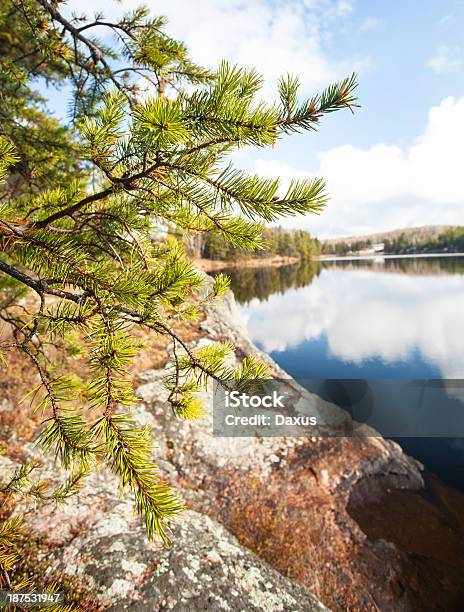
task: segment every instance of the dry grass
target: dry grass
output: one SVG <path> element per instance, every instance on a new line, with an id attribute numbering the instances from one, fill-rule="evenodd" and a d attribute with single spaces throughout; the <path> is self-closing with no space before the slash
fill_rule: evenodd
<path id="1" fill-rule="evenodd" d="M 355 575 L 357 564 L 355 548 L 350 545 L 346 547 L 333 523 L 337 510 L 333 504 L 333 499 L 311 485 L 309 473 L 283 476 L 277 471 L 264 482 L 257 478 L 247 477 L 241 481 L 236 478 L 222 491 L 214 509 L 202 508 L 223 522 L 228 530 L 232 532 L 243 545 L 252 550 L 282 574 L 308 588 L 330 609 L 338 612 L 378 610 L 366 584 L 362 584 Z"/>

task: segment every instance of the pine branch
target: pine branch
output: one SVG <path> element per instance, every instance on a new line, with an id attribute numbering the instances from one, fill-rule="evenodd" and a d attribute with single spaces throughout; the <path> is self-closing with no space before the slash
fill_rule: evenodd
<path id="1" fill-rule="evenodd" d="M 322 211 L 327 199 L 322 178 L 293 181 L 283 194 L 278 180 L 249 175 L 229 163 L 230 154 L 241 146 L 272 147 L 285 133 L 315 129 L 325 114 L 356 107 L 354 75 L 301 102 L 298 79 L 288 76 L 279 81 L 280 104 L 269 104 L 259 100 L 263 80 L 256 71 L 222 63 L 213 74 L 192 62 L 184 45 L 165 34 L 163 18 L 151 18 L 147 8 L 136 9 L 119 20 L 104 17 L 67 19 L 60 11 L 60 1 L 15 2 L 8 18 L 0 12 L 0 83 L 2 102 L 0 106 L 0 242 L 3 254 L 0 260 L 0 319 L 8 328 L 0 360 L 6 359 L 8 350 L 17 350 L 28 357 L 35 370 L 39 384 L 27 397 L 44 418 L 38 442 L 71 473 L 52 493 L 43 481 L 30 479 L 26 466 L 5 487 L 4 495 L 20 494 L 42 503 L 61 502 L 76 493 L 83 479 L 98 463 L 107 462 L 124 487 L 129 489 L 150 536 L 169 541 L 169 525 L 184 506 L 157 474 L 149 431 L 135 427 L 128 413 L 137 402 L 130 376 L 131 363 L 143 347 L 135 338 L 134 327 L 146 328 L 173 340 L 173 360 L 166 379 L 170 407 L 177 418 L 194 419 L 204 415 L 199 395 L 211 381 L 245 389 L 269 375 L 264 365 L 250 356 L 232 368 L 233 346 L 226 342 L 193 349 L 173 323 L 197 316 L 205 303 L 221 297 L 230 286 L 227 278 L 219 275 L 210 288 L 172 236 L 160 236 L 167 226 L 174 233 L 200 232 L 227 241 L 228 248 L 263 249 L 269 234 L 262 222 Z M 42 99 L 32 88 L 37 77 L 58 86 L 71 85 L 73 92 L 70 101 L 75 130 L 48 116 Z M 66 375 L 67 356 L 79 354 L 83 379 Z M 102 27 L 117 37 L 110 48 L 92 35 Z M 140 96 L 138 81 L 143 76 L 151 85 L 154 95 Z"/>
<path id="2" fill-rule="evenodd" d="M 170 542 L 170 523 L 185 507 L 177 496 L 157 477 L 157 468 L 151 459 L 152 445 L 149 430 L 136 428 L 128 415 L 119 414 L 105 417 L 99 420 L 94 427 L 96 434 L 104 439 L 106 446 L 106 454 L 112 470 L 119 478 L 123 489 L 127 487 L 135 494 L 135 509 L 142 517 L 147 529 L 148 536 L 153 539 L 157 533 L 168 546 Z"/>

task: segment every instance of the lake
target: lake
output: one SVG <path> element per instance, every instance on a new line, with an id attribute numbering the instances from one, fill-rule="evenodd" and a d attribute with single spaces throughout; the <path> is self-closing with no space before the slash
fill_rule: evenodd
<path id="1" fill-rule="evenodd" d="M 232 288 L 254 342 L 269 354 L 283 369 L 309 389 L 349 410 L 356 420 L 368 423 L 387 437 L 397 440 L 409 454 L 417 458 L 443 479 L 464 490 L 464 256 L 381 257 L 331 261 L 307 262 L 291 266 L 256 268 L 236 268 L 224 270 L 232 279 Z"/>

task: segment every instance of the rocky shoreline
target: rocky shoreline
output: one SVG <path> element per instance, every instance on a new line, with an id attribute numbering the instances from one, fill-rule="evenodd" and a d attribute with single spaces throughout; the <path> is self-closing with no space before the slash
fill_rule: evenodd
<path id="1" fill-rule="evenodd" d="M 75 578 L 110 610 L 264 610 L 269 612 L 319 610 L 413 610 L 462 609 L 464 566 L 456 549 L 464 535 L 463 496 L 440 483 L 431 488 L 420 463 L 405 455 L 396 443 L 371 435 L 360 427 L 356 436 L 343 437 L 350 415 L 301 388 L 266 355 L 262 354 L 276 377 L 287 379 L 296 413 L 304 403 L 330 427 L 332 435 L 284 438 L 213 438 L 211 415 L 194 423 L 175 420 L 166 404 L 162 368 L 147 369 L 138 375 L 138 394 L 142 401 L 135 411 L 135 418 L 153 429 L 160 472 L 181 492 L 190 509 L 174 530 L 174 544 L 169 551 L 148 542 L 128 500 L 119 496 L 112 478 L 102 471 L 91 477 L 81 495 L 63 507 L 45 507 L 26 517 L 33 531 L 48 540 L 47 553 L 41 556 L 49 575 Z M 229 340 L 237 347 L 236 358 L 258 352 L 239 316 L 231 293 L 219 306 L 208 307 L 191 347 L 217 340 Z M 422 545 L 423 525 L 434 531 L 433 541 L 447 543 L 442 550 Z M 23 446 L 29 457 L 39 457 L 33 443 Z M 13 465 L 10 458 L 0 458 L 3 473 Z M 205 394 L 206 405 L 211 403 L 211 395 Z M 50 465 L 50 478 L 57 476 Z"/>

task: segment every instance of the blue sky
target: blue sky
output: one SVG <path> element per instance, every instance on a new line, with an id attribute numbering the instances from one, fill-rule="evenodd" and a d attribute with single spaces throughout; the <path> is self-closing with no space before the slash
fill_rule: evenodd
<path id="1" fill-rule="evenodd" d="M 273 82 L 286 69 L 300 76 L 303 95 L 309 95 L 356 69 L 359 75 L 359 95 L 362 106 L 354 117 L 347 111 L 326 117 L 318 134 L 303 134 L 284 139 L 275 149 L 264 152 L 242 151 L 235 159 L 243 168 L 265 174 L 280 174 L 284 185 L 292 176 L 324 175 L 332 199 L 322 216 L 291 221 L 286 225 L 304 227 L 320 236 L 346 235 L 432 223 L 461 223 L 464 200 L 464 184 L 461 180 L 464 142 L 464 0 L 194 0 L 172 0 L 156 2 L 156 11 L 168 17 L 173 35 L 186 41 L 194 58 L 201 63 L 213 66 L 222 58 L 255 66 L 264 74 L 266 84 L 262 94 L 269 99 L 273 96 Z M 70 0 L 67 10 L 90 13 L 99 9 L 111 15 L 123 9 L 111 0 Z M 122 7 L 129 8 L 137 4 L 131 0 L 123 0 Z M 55 106 L 61 104 L 62 96 L 52 96 Z"/>
<path id="2" fill-rule="evenodd" d="M 340 21 L 326 52 L 336 59 L 355 57 L 367 58 L 367 65 L 359 73 L 359 95 L 362 106 L 355 120 L 350 122 L 341 116 L 329 122 L 321 132 L 322 148 L 338 145 L 344 137 L 353 145 L 366 147 L 382 141 L 398 144 L 410 143 L 423 130 L 429 109 L 448 96 L 460 96 L 464 94 L 464 48 L 458 49 L 463 43 L 464 1 L 429 0 L 359 0 L 352 3 L 352 11 L 345 19 Z M 441 47 L 448 47 L 450 59 L 459 59 L 460 65 L 434 69 L 428 65 L 431 59 L 436 57 Z"/>

